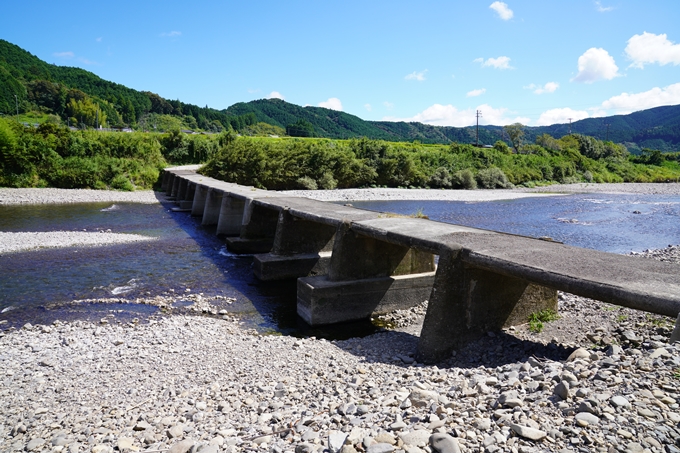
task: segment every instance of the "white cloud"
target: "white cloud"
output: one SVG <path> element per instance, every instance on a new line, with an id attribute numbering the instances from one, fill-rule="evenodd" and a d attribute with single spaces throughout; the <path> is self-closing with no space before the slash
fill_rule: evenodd
<path id="1" fill-rule="evenodd" d="M 333 97 L 325 101 L 318 103 L 318 106 L 321 107 L 327 108 L 332 110 L 341 111 L 343 110 L 342 104 L 340 100 L 337 98 Z"/>
<path id="2" fill-rule="evenodd" d="M 96 42 L 102 42 L 103 37 L 102 39 L 102 37 L 98 37 L 97 39 L 96 37 Z"/>
<path id="3" fill-rule="evenodd" d="M 467 97 L 474 97 L 479 96 L 485 93 L 487 89 L 483 88 L 481 89 L 477 89 L 470 91 L 467 93 Z"/>
<path id="4" fill-rule="evenodd" d="M 574 110 L 570 108 L 556 108 L 543 112 L 540 116 L 536 123 L 537 126 L 541 126 L 548 125 L 566 123 L 570 121 L 576 121 L 590 117 L 589 116 L 588 112 L 584 110 Z"/>
<path id="5" fill-rule="evenodd" d="M 615 8 L 610 6 L 608 7 L 603 7 L 600 1 L 595 1 L 596 8 L 598 12 L 608 12 L 614 10 Z"/>
<path id="6" fill-rule="evenodd" d="M 680 44 L 675 44 L 667 38 L 667 34 L 654 35 L 656 34 L 644 32 L 642 35 L 635 35 L 629 39 L 625 51 L 626 55 L 634 62 L 630 66 L 642 69 L 645 64 L 650 64 L 657 63 L 663 66 L 667 64 L 680 65 Z"/>
<path id="7" fill-rule="evenodd" d="M 182 33 L 179 31 L 173 31 L 169 32 L 165 32 L 160 34 L 161 37 L 176 37 L 181 36 Z"/>
<path id="8" fill-rule="evenodd" d="M 371 104 L 368 103 L 364 105 L 364 107 L 368 112 L 372 111 L 372 107 Z"/>
<path id="9" fill-rule="evenodd" d="M 405 76 L 405 80 L 414 80 L 422 82 L 422 81 L 426 80 L 425 75 L 427 71 L 427 69 L 424 70 L 420 72 L 414 72 Z"/>
<path id="10" fill-rule="evenodd" d="M 591 48 L 578 58 L 578 73 L 572 81 L 587 83 L 592 83 L 601 80 L 610 80 L 618 76 L 618 69 L 613 57 L 609 55 L 607 51 L 601 48 Z"/>
<path id="11" fill-rule="evenodd" d="M 486 104 L 481 105 L 474 109 L 459 110 L 451 104 L 447 105 L 434 104 L 423 111 L 410 118 L 383 117 L 383 121 L 394 121 L 417 122 L 434 125 L 462 127 L 471 126 L 476 123 L 476 110 L 482 111 L 483 124 L 502 125 L 511 124 L 517 122 L 527 124 L 532 120 L 524 117 L 512 117 L 508 116 L 509 110 L 505 108 L 494 108 Z"/>
<path id="12" fill-rule="evenodd" d="M 509 65 L 510 61 L 510 58 L 506 56 L 501 56 L 497 58 L 490 58 L 486 60 L 482 58 L 477 58 L 472 62 L 479 63 L 484 67 L 492 67 L 496 69 L 515 69 Z"/>
<path id="13" fill-rule="evenodd" d="M 270 99 L 278 99 L 285 100 L 285 97 L 280 93 L 276 91 L 273 91 L 265 98 Z"/>
<path id="14" fill-rule="evenodd" d="M 67 52 L 55 52 L 53 55 L 60 58 L 72 58 L 75 56 L 74 52 L 70 51 L 65 51 Z"/>
<path id="15" fill-rule="evenodd" d="M 388 102 L 390 101 L 387 101 L 383 102 L 384 107 L 390 110 L 394 108 L 394 103 Z"/>
<path id="16" fill-rule="evenodd" d="M 526 89 L 530 89 L 536 94 L 552 93 L 556 91 L 559 87 L 559 83 L 555 82 L 549 82 L 542 86 L 533 84 L 523 87 Z"/>
<path id="17" fill-rule="evenodd" d="M 606 109 L 615 109 L 620 114 L 624 114 L 665 105 L 673 105 L 680 104 L 680 83 L 676 83 L 663 88 L 656 87 L 645 92 L 629 94 L 625 93 L 612 97 L 602 103 L 602 107 Z"/>
<path id="18" fill-rule="evenodd" d="M 499 16 L 503 20 L 509 20 L 513 17 L 514 13 L 508 6 L 505 2 L 495 1 L 488 7 L 494 10 Z"/>

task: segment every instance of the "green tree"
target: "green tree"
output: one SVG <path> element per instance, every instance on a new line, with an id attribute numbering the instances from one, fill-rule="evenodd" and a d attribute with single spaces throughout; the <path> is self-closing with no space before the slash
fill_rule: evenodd
<path id="1" fill-rule="evenodd" d="M 296 123 L 290 124 L 286 127 L 286 134 L 293 137 L 314 137 L 314 126 L 308 121 L 303 119 L 299 119 Z"/>
<path id="2" fill-rule="evenodd" d="M 515 123 L 510 125 L 504 126 L 504 130 L 507 134 L 509 138 L 516 153 L 519 153 L 520 148 L 521 148 L 524 135 L 524 126 L 520 123 Z"/>

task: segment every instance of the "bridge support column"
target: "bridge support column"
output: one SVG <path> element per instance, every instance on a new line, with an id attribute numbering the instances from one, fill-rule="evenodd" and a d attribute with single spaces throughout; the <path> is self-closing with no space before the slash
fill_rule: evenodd
<path id="1" fill-rule="evenodd" d="M 168 171 L 163 170 L 163 172 L 161 184 L 161 191 L 167 191 L 168 183 L 168 182 L 174 175 Z"/>
<path id="2" fill-rule="evenodd" d="M 210 188 L 207 193 L 206 198 L 202 220 L 202 226 L 217 225 L 219 218 L 223 195 L 222 191 L 214 188 Z"/>
<path id="3" fill-rule="evenodd" d="M 236 236 L 240 234 L 243 218 L 245 204 L 245 200 L 236 198 L 231 196 L 227 193 L 225 193 L 222 198 L 220 213 L 218 221 L 216 233 L 217 235 Z"/>
<path id="4" fill-rule="evenodd" d="M 179 189 L 179 186 L 182 179 L 181 177 L 176 175 L 173 179 L 171 191 L 170 196 L 175 198 L 176 200 Z"/>
<path id="5" fill-rule="evenodd" d="M 168 179 L 166 183 L 165 193 L 167 196 L 171 196 L 174 183 L 174 180 L 178 177 L 173 173 L 169 173 L 169 175 Z"/>
<path id="6" fill-rule="evenodd" d="M 497 331 L 506 326 L 526 323 L 531 313 L 547 309 L 557 310 L 557 291 L 532 284 L 524 280 L 506 276 L 485 270 L 466 266 L 461 258 L 462 250 L 452 250 L 441 255 L 418 346 L 417 360 L 427 363 L 433 363 L 448 358 L 452 352 L 469 342 L 481 337 L 490 331 Z"/>
<path id="7" fill-rule="evenodd" d="M 434 256 L 429 253 L 359 235 L 352 230 L 349 223 L 344 223 L 337 228 L 328 275 L 299 278 L 297 288 L 297 312 L 309 325 L 319 325 L 358 320 L 369 318 L 373 314 L 380 314 L 399 309 L 409 308 L 423 302 L 429 297 L 434 281 Z"/>
<path id="8" fill-rule="evenodd" d="M 677 317 L 674 329 L 672 332 L 669 343 L 671 343 L 680 342 L 680 312 Z"/>
<path id="9" fill-rule="evenodd" d="M 253 263 L 254 272 L 257 278 L 264 281 L 277 280 L 302 277 L 312 275 L 327 275 L 330 262 L 331 253 L 336 227 L 295 217 L 291 215 L 288 209 L 283 209 L 279 214 L 275 237 L 271 253 L 255 255 Z"/>
<path id="10" fill-rule="evenodd" d="M 194 195 L 191 214 L 193 216 L 203 216 L 205 207 L 208 190 L 207 186 L 197 184 Z"/>
<path id="11" fill-rule="evenodd" d="M 248 199 L 245 201 L 243 218 L 239 237 L 227 238 L 226 240 L 228 249 L 235 253 L 264 253 L 269 252 L 272 248 L 277 227 L 279 211 L 274 209 L 265 208 L 255 203 L 253 199 Z"/>
<path id="12" fill-rule="evenodd" d="M 194 182 L 188 181 L 184 197 L 179 203 L 180 209 L 187 210 L 192 210 L 193 200 L 195 195 L 196 185 Z"/>
<path id="13" fill-rule="evenodd" d="M 182 201 L 183 201 L 186 195 L 188 180 L 187 180 L 183 178 L 178 178 L 180 179 L 177 193 L 176 202 L 178 204 Z"/>

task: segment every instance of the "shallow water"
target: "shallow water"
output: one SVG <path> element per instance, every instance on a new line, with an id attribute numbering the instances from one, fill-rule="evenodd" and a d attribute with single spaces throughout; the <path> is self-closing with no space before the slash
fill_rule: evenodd
<path id="1" fill-rule="evenodd" d="M 528 198 L 506 201 L 479 202 L 414 201 L 368 202 L 353 202 L 354 207 L 379 211 L 388 211 L 409 215 L 420 212 L 433 220 L 534 237 L 547 237 L 571 245 L 617 253 L 625 253 L 653 248 L 661 248 L 680 243 L 680 196 L 588 194 L 577 194 L 557 197 Z"/>
<path id="2" fill-rule="evenodd" d="M 170 212 L 171 205 L 151 205 L 127 203 L 95 203 L 71 205 L 0 206 L 0 231 L 89 231 L 110 230 L 117 233 L 134 233 L 159 238 L 154 241 L 96 247 L 74 247 L 15 253 L 0 255 L 0 324 L 0 328 L 30 323 L 49 323 L 56 319 L 81 319 L 98 320 L 108 315 L 124 321 L 154 313 L 157 308 L 147 305 L 125 304 L 70 303 L 89 299 L 118 297 L 128 300 L 165 294 L 172 290 L 175 294 L 195 293 L 233 297 L 237 302 L 219 307 L 241 315 L 247 324 L 259 330 L 339 338 L 374 332 L 374 327 L 367 322 L 328 328 L 310 328 L 295 314 L 295 282 L 261 283 L 254 278 L 251 267 L 252 257 L 230 254 L 215 233 L 214 227 L 202 227 L 199 221 L 185 213 Z M 356 202 L 354 207 L 409 214 L 420 211 L 435 220 L 537 237 L 548 236 L 568 244 L 620 253 L 680 243 L 680 197 L 588 194 L 479 203 L 428 201 Z M 181 302 L 174 307 L 181 310 L 185 304 Z"/>

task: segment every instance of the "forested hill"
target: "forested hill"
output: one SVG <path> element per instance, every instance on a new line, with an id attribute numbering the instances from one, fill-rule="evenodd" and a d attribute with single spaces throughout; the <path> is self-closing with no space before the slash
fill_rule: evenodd
<path id="1" fill-rule="evenodd" d="M 419 141 L 423 143 L 474 143 L 476 139 L 476 127 L 442 127 L 413 122 L 366 121 L 354 115 L 319 107 L 303 107 L 277 99 L 265 99 L 235 104 L 227 109 L 219 110 L 184 103 L 178 100 L 168 100 L 150 91 L 139 91 L 105 80 L 86 70 L 49 64 L 17 46 L 0 39 L 0 114 L 14 114 L 18 108 L 20 113 L 37 112 L 56 121 L 84 127 L 99 125 L 149 130 L 189 129 L 218 132 L 230 127 L 243 134 L 281 134 L 335 138 L 363 137 L 395 141 Z M 665 106 L 618 116 L 585 119 L 571 124 L 571 132 L 625 144 L 631 152 L 636 153 L 645 148 L 667 151 L 680 151 L 680 106 Z M 532 143 L 537 136 L 547 133 L 558 139 L 568 134 L 570 126 L 566 123 L 557 125 L 524 128 L 525 141 Z M 479 143 L 490 145 L 499 140 L 508 141 L 501 126 L 479 126 Z"/>

